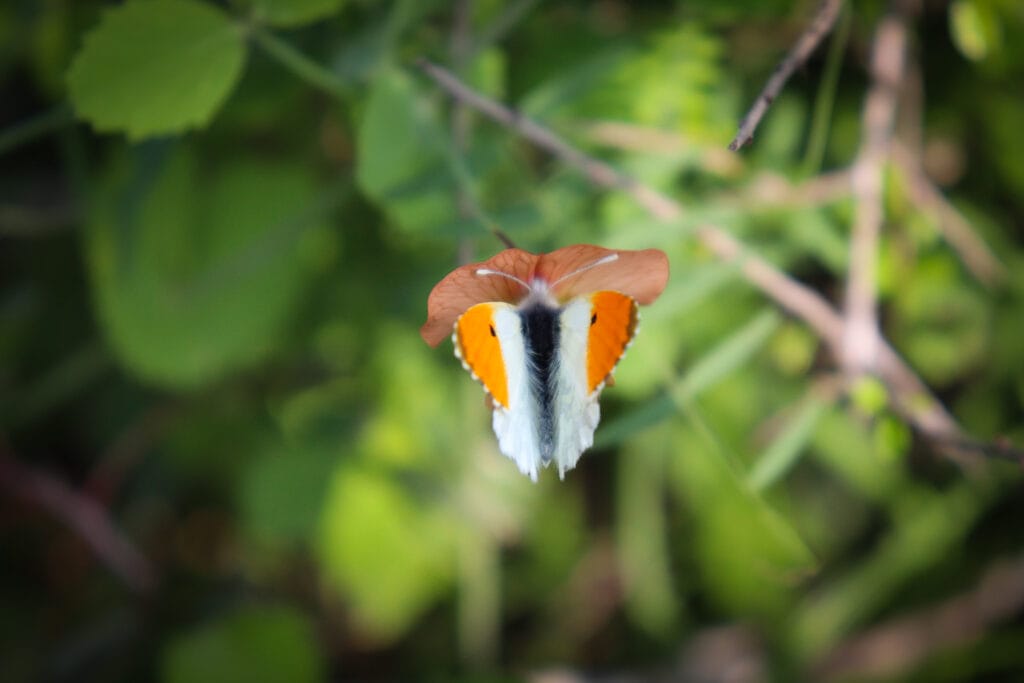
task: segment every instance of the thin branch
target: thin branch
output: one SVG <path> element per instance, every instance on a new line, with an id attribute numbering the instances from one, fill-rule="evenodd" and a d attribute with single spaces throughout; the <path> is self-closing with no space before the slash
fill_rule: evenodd
<path id="1" fill-rule="evenodd" d="M 114 498 L 125 479 L 173 424 L 180 415 L 180 406 L 172 402 L 167 402 L 153 407 L 143 413 L 140 417 L 129 424 L 96 459 L 82 486 L 82 491 L 100 503 L 109 504 Z"/>
<path id="2" fill-rule="evenodd" d="M 990 286 L 1005 278 L 1006 269 L 963 215 L 951 204 L 927 177 L 916 156 L 904 145 L 897 142 L 892 147 L 893 160 L 905 176 L 912 201 L 922 210 L 933 215 L 936 220 L 938 229 L 948 243 L 957 253 L 964 264 L 978 280 Z"/>
<path id="3" fill-rule="evenodd" d="M 90 547 L 97 558 L 133 592 L 148 593 L 155 586 L 155 573 L 150 563 L 116 527 L 106 512 L 98 503 L 76 491 L 55 477 L 25 466 L 0 446 L 0 489 L 5 489 L 9 495 L 23 499 L 44 509 L 70 529 Z"/>
<path id="4" fill-rule="evenodd" d="M 76 207 L 66 202 L 53 202 L 49 205 L 36 207 L 7 205 L 0 205 L 0 237 L 29 238 L 46 237 L 75 226 L 80 214 Z"/>
<path id="5" fill-rule="evenodd" d="M 897 678 L 922 661 L 940 651 L 964 645 L 981 638 L 990 626 L 1018 614 L 1024 607 L 1024 557 L 1003 561 L 989 568 L 975 587 L 962 594 L 942 603 L 893 620 L 871 629 L 839 645 L 815 666 L 812 678 L 816 680 Z"/>
<path id="6" fill-rule="evenodd" d="M 602 188 L 623 191 L 655 218 L 665 222 L 675 221 L 683 215 L 682 207 L 672 199 L 574 148 L 546 128 L 471 89 L 441 67 L 421 59 L 419 67 L 451 96 L 478 110 L 581 172 Z M 825 342 L 837 357 L 841 351 L 843 320 L 834 308 L 818 293 L 790 277 L 757 255 L 746 252 L 735 238 L 717 226 L 705 225 L 695 233 L 701 243 L 723 261 L 738 261 L 745 279 L 782 307 L 809 325 Z M 947 456 L 962 463 L 972 460 L 978 449 L 965 449 L 966 437 L 954 419 L 892 347 L 881 338 L 879 342 L 878 373 L 891 390 L 896 410 L 923 436 L 936 443 Z"/>
<path id="7" fill-rule="evenodd" d="M 845 323 L 843 345 L 840 357 L 842 366 L 852 376 L 873 371 L 877 364 L 880 341 L 876 306 L 877 290 L 876 283 L 878 243 L 884 217 L 882 189 L 884 169 L 889 153 L 900 84 L 904 73 L 907 32 L 904 17 L 897 12 L 890 12 L 879 23 L 872 52 L 871 70 L 873 81 L 865 102 L 862 118 L 862 144 L 852 171 L 853 191 L 856 205 L 844 302 Z"/>
<path id="8" fill-rule="evenodd" d="M 349 85 L 336 73 L 311 59 L 286 41 L 260 26 L 251 26 L 251 35 L 255 41 L 268 55 L 305 82 L 324 91 L 337 99 L 344 100 L 349 93 Z"/>
<path id="9" fill-rule="evenodd" d="M 600 186 L 625 191 L 654 216 L 660 220 L 671 221 L 681 217 L 682 211 L 678 204 L 666 196 L 617 171 L 609 165 L 584 154 L 565 142 L 548 130 L 509 108 L 476 92 L 464 84 L 450 72 L 422 58 L 416 61 L 418 67 L 453 97 L 500 123 L 512 129 L 531 142 L 584 173 L 591 181 Z"/>
<path id="10" fill-rule="evenodd" d="M 70 106 L 64 103 L 21 123 L 0 131 L 0 155 L 5 154 L 73 123 L 74 117 Z"/>
<path id="11" fill-rule="evenodd" d="M 766 85 L 741 123 L 738 132 L 727 148 L 736 152 L 752 140 L 755 131 L 769 107 L 777 97 L 794 71 L 805 62 L 818 46 L 824 37 L 830 33 L 839 14 L 843 0 L 824 0 L 814 18 L 785 57 L 774 70 Z"/>
<path id="12" fill-rule="evenodd" d="M 718 201 L 727 203 L 732 207 L 753 208 L 768 206 L 798 206 L 802 207 L 827 205 L 849 198 L 850 175 L 848 170 L 844 169 L 816 175 L 804 181 L 794 184 L 782 175 L 764 172 L 755 177 L 744 191 L 738 194 L 720 197 Z"/>
<path id="13" fill-rule="evenodd" d="M 707 145 L 674 131 L 616 121 L 587 122 L 582 122 L 584 136 L 596 144 L 622 150 L 674 157 L 697 154 L 701 169 L 726 176 L 734 176 L 739 174 L 743 167 L 742 159 L 718 146 Z"/>

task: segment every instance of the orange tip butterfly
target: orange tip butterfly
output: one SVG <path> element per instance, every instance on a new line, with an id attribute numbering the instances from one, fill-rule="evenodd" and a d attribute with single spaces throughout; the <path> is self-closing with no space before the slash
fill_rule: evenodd
<path id="1" fill-rule="evenodd" d="M 518 249 L 506 249 L 485 262 L 465 265 L 453 270 L 434 287 L 428 299 L 428 319 L 419 332 L 426 342 L 435 347 L 450 333 L 458 359 L 489 394 L 493 407 L 492 424 L 501 452 L 515 462 L 522 473 L 536 481 L 539 468 L 555 462 L 561 477 L 577 463 L 582 452 L 591 446 L 600 417 L 598 397 L 637 331 L 638 304 L 651 304 L 663 290 L 668 280 L 668 260 L 664 253 L 655 249 L 637 251 L 613 250 L 591 245 L 573 245 L 540 256 Z"/>

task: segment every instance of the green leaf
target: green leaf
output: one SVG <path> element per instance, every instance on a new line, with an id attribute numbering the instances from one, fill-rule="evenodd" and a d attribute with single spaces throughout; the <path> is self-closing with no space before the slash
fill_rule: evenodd
<path id="1" fill-rule="evenodd" d="M 893 303 L 892 339 L 928 382 L 942 384 L 964 377 L 987 363 L 992 340 L 991 335 L 992 304 L 978 288 L 964 285 L 961 270 L 954 257 L 944 252 L 921 257 L 911 273 L 904 273 L 905 284 L 897 291 Z"/>
<path id="2" fill-rule="evenodd" d="M 245 58 L 244 38 L 241 28 L 212 5 L 191 0 L 132 0 L 106 12 L 97 27 L 88 34 L 68 73 L 69 95 L 76 112 L 100 131 L 123 131 L 131 139 L 176 133 L 188 128 L 204 126 L 221 105 L 240 76 Z"/>
<path id="3" fill-rule="evenodd" d="M 311 539 L 316 528 L 331 472 L 334 464 L 332 455 L 309 448 L 288 447 L 278 444 L 250 463 L 241 481 L 239 496 L 242 520 L 249 535 L 259 541 L 272 542 L 304 541 Z"/>
<path id="4" fill-rule="evenodd" d="M 897 460 L 903 457 L 909 450 L 912 440 L 910 428 L 902 421 L 893 415 L 883 415 L 876 423 L 873 434 L 876 452 L 881 459 Z"/>
<path id="5" fill-rule="evenodd" d="M 857 380 L 850 392 L 851 401 L 860 413 L 867 416 L 876 416 L 887 407 L 889 400 L 888 390 L 885 384 L 877 378 L 870 376 L 864 376 Z"/>
<path id="6" fill-rule="evenodd" d="M 453 552 L 452 525 L 435 510 L 416 503 L 407 491 L 383 476 L 351 467 L 343 467 L 337 471 L 331 483 L 321 522 L 320 556 L 325 575 L 351 602 L 355 618 L 370 637 L 384 642 L 400 636 L 423 611 L 435 600 L 451 581 Z"/>
<path id="7" fill-rule="evenodd" d="M 806 376 L 809 371 L 814 360 L 819 343 L 819 339 L 804 326 L 793 322 L 788 322 L 775 334 L 771 342 L 770 349 L 771 356 L 774 363 L 781 371 L 788 375 L 802 377 Z"/>
<path id="8" fill-rule="evenodd" d="M 854 417 L 849 412 L 839 408 L 833 408 L 826 411 L 817 422 L 813 438 L 815 457 L 863 498 L 877 502 L 883 502 L 892 498 L 905 479 L 905 474 L 896 461 L 879 457 L 875 449 L 876 444 L 863 421 Z"/>
<path id="9" fill-rule="evenodd" d="M 720 58 L 724 48 L 720 39 L 694 22 L 683 22 L 650 34 L 641 46 L 623 50 L 620 41 L 596 41 L 602 48 L 584 61 L 571 65 L 554 70 L 554 77 L 536 88 L 522 100 L 521 107 L 533 117 L 550 120 L 556 118 L 629 121 L 633 124 L 684 133 L 699 142 L 728 140 L 735 117 L 722 85 Z"/>
<path id="10" fill-rule="evenodd" d="M 430 101 L 417 93 L 408 77 L 401 73 L 392 71 L 380 75 L 375 81 L 357 134 L 358 154 L 357 181 L 360 187 L 399 227 L 410 232 L 427 233 L 456 219 L 456 190 L 443 145 L 447 136 Z"/>
<path id="11" fill-rule="evenodd" d="M 949 10 L 950 31 L 956 46 L 963 55 L 974 61 L 982 60 L 1000 47 L 1001 41 L 1000 21 L 993 9 L 986 3 L 964 0 L 951 3 Z"/>
<path id="12" fill-rule="evenodd" d="M 247 683 L 253 681 L 264 683 L 300 683 L 322 681 L 325 674 L 325 666 L 317 647 L 315 634 L 308 620 L 292 607 L 248 607 L 196 629 L 171 641 L 164 651 L 161 666 L 162 680 L 166 683 Z"/>
<path id="13" fill-rule="evenodd" d="M 118 164 L 100 189 L 89 223 L 87 238 L 88 260 L 96 302 L 107 337 L 122 362 L 144 380 L 176 388 L 194 388 L 265 359 L 275 349 L 293 305 L 311 275 L 303 260 L 301 240 L 318 218 L 312 178 L 306 169 L 285 164 L 238 160 L 218 171 L 208 169 L 184 146 L 173 150 L 162 144 L 142 147 L 125 163 Z"/>
<path id="14" fill-rule="evenodd" d="M 248 0 L 254 11 L 254 18 L 264 23 L 281 26 L 295 26 L 312 22 L 325 18 L 337 12 L 345 0 Z"/>

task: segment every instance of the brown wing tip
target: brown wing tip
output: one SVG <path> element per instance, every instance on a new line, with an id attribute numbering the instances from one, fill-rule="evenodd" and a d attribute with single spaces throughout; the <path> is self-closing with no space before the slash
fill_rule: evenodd
<path id="1" fill-rule="evenodd" d="M 641 305 L 648 305 L 654 302 L 664 290 L 668 283 L 670 272 L 669 260 L 666 254 L 658 249 L 647 249 L 631 253 L 635 255 L 635 262 L 642 270 L 642 274 L 634 283 L 635 288 L 628 293 Z"/>
<path id="2" fill-rule="evenodd" d="M 430 346 L 435 348 L 449 335 L 436 320 L 429 320 L 420 327 L 420 337 Z"/>

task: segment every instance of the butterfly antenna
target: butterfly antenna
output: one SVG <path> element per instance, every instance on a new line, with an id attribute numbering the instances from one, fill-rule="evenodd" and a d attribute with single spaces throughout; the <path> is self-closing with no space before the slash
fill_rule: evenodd
<path id="1" fill-rule="evenodd" d="M 508 249 L 517 248 L 513 240 L 505 233 L 501 230 L 496 227 L 492 226 L 491 228 L 492 232 L 496 238 L 500 240 Z"/>
<path id="2" fill-rule="evenodd" d="M 606 264 L 618 260 L 618 253 L 611 253 L 593 262 L 559 278 L 551 286 L 553 287 L 557 285 L 561 282 L 569 278 L 573 277 L 598 266 Z"/>
<path id="3" fill-rule="evenodd" d="M 507 273 L 490 269 L 480 268 L 475 271 L 476 275 L 481 276 L 485 276 L 494 275 L 504 277 L 513 281 L 521 285 L 528 290 L 531 289 L 530 285 L 519 278 Z"/>

